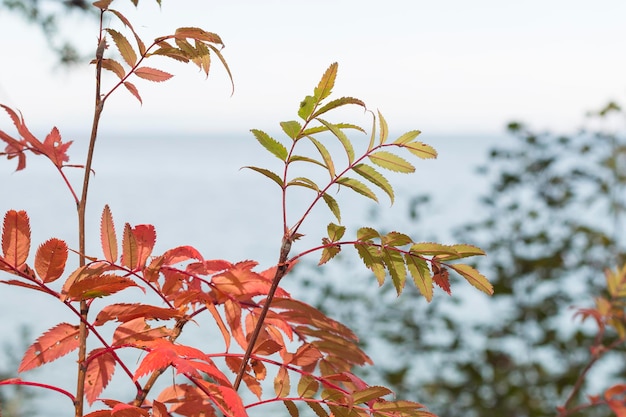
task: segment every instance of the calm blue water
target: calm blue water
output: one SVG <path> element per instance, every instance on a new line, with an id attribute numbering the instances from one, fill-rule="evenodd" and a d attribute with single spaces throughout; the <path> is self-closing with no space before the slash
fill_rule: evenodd
<path id="1" fill-rule="evenodd" d="M 88 253 L 99 257 L 99 218 L 104 204 L 110 204 L 119 234 L 125 222 L 155 224 L 158 234 L 155 255 L 178 245 L 193 245 L 208 259 L 226 259 L 232 261 L 255 259 L 267 268 L 275 261 L 282 233 L 278 186 L 256 173 L 239 168 L 246 165 L 256 165 L 278 170 L 280 162 L 256 143 L 251 134 L 188 136 L 181 135 L 141 137 L 104 133 L 97 146 L 88 211 Z M 380 194 L 381 210 L 372 224 L 373 205 L 345 189 L 336 196 L 342 207 L 344 223 L 349 226 L 373 225 L 402 231 L 408 224 L 407 216 L 409 200 L 416 195 L 425 193 L 433 196 L 434 217 L 420 225 L 420 235 L 432 234 L 445 241 L 450 226 L 461 223 L 477 212 L 476 198 L 486 187 L 484 180 L 473 174 L 474 167 L 483 161 L 487 148 L 507 138 L 488 136 L 442 137 L 424 135 L 422 140 L 436 148 L 441 155 L 434 161 L 418 161 L 415 175 L 388 175 L 396 191 L 396 204 L 391 208 L 385 195 Z M 68 191 L 51 165 L 42 158 L 29 155 L 26 170 L 14 173 L 15 161 L 0 160 L 0 215 L 10 209 L 27 210 L 31 220 L 33 255 L 38 245 L 51 237 L 64 238 L 72 248 L 77 248 L 75 206 Z M 50 297 L 7 286 L 0 286 L 0 345 L 14 341 L 20 325 L 29 325 L 34 338 L 60 321 L 74 321 L 72 315 Z M 73 392 L 74 355 L 69 355 L 66 359 L 21 377 L 56 383 Z M 327 208 L 321 207 L 314 211 L 302 230 L 307 236 L 293 248 L 294 253 L 317 244 L 328 222 L 333 220 Z M 71 405 L 67 399 L 56 394 L 47 394 L 39 399 L 41 415 L 62 416 L 71 415 Z M 289 203 L 290 222 L 294 222 L 308 204 L 308 193 L 295 196 Z M 202 328 L 187 341 L 199 344 L 210 338 Z M 84 147 L 78 143 L 69 163 L 81 163 Z M 82 171 L 69 169 L 72 182 L 78 185 Z M 61 132 L 65 139 L 81 140 L 79 136 Z M 113 379 L 113 390 L 124 390 Z M 129 292 L 125 301 L 133 301 L 133 293 Z M 0 367 L 6 368 L 6 361 L 0 360 Z M 305 170 L 301 175 L 317 175 Z M 289 286 L 297 293 L 297 284 Z"/>

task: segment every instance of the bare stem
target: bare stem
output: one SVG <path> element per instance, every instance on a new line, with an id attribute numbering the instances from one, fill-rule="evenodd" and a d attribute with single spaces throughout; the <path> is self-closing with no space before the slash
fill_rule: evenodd
<path id="1" fill-rule="evenodd" d="M 250 339 L 235 381 L 233 386 L 236 391 L 238 390 L 249 360 L 251 356 L 257 340 L 264 324 L 265 318 L 269 310 L 272 301 L 281 279 L 285 276 L 288 268 L 288 264 L 287 260 L 291 247 L 292 236 L 286 233 L 281 246 L 281 250 L 277 269 L 263 307 L 252 335 Z"/>
<path id="2" fill-rule="evenodd" d="M 89 182 L 97 134 L 99 123 L 103 108 L 104 102 L 101 96 L 101 82 L 102 62 L 105 45 L 105 39 L 102 33 L 102 27 L 104 10 L 100 13 L 100 27 L 98 45 L 96 53 L 96 76 L 95 107 L 90 140 L 85 167 L 82 191 L 81 197 L 78 203 L 79 251 L 82 254 L 79 259 L 79 265 L 83 266 L 87 263 L 84 255 L 86 251 L 85 224 L 85 216 Z M 75 410 L 75 417 L 82 417 L 84 410 L 84 389 L 86 374 L 86 359 L 88 328 L 86 324 L 88 320 L 89 306 L 86 301 L 80 301 L 80 313 L 81 317 L 79 333 L 78 371 L 77 380 L 76 397 L 74 402 Z"/>

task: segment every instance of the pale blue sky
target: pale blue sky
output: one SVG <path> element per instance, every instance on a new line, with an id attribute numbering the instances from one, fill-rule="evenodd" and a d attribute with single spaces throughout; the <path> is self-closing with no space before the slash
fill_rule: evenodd
<path id="1" fill-rule="evenodd" d="M 251 128 L 272 129 L 279 121 L 294 118 L 299 100 L 310 91 L 330 62 L 338 61 L 340 65 L 336 93 L 363 98 L 371 108 L 383 111 L 393 129 L 404 130 L 416 128 L 432 133 L 498 133 L 510 118 L 522 119 L 539 128 L 571 129 L 577 126 L 585 111 L 599 107 L 609 99 L 623 99 L 626 92 L 626 2 L 619 0 L 536 0 L 518 1 L 488 0 L 284 1 L 164 0 L 160 12 L 154 1 L 142 0 L 137 13 L 127 0 L 117 0 L 113 5 L 124 11 L 147 41 L 181 26 L 198 26 L 221 35 L 227 46 L 223 52 L 232 68 L 236 84 L 235 96 L 230 97 L 230 86 L 224 71 L 217 64 L 208 81 L 191 66 L 166 65 L 177 77 L 161 85 L 139 80 L 137 84 L 144 99 L 143 107 L 124 90 L 110 101 L 103 123 L 113 130 L 138 131 L 246 131 Z M 0 102 L 19 108 L 30 125 L 45 131 L 55 124 L 63 131 L 85 132 L 89 131 L 93 90 L 92 68 L 86 66 L 69 72 L 52 70 L 55 61 L 38 31 L 3 11 L 0 17 L 2 57 L 0 68 Z M 73 32 L 85 49 L 95 48 L 95 25 L 73 19 L 65 27 L 65 33 Z M 0 128 L 7 129 L 8 119 L 1 118 Z"/>

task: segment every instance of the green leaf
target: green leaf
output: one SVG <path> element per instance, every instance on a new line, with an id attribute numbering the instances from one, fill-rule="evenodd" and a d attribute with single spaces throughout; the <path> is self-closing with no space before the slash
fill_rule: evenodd
<path id="1" fill-rule="evenodd" d="M 287 159 L 288 153 L 286 148 L 279 142 L 271 137 L 266 133 L 260 130 L 252 129 L 251 131 L 260 144 L 264 147 L 271 153 L 284 162 Z"/>
<path id="2" fill-rule="evenodd" d="M 368 402 L 372 400 L 377 399 L 386 395 L 393 394 L 393 392 L 386 387 L 378 386 L 371 386 L 364 389 L 356 391 L 352 393 L 352 397 L 355 404 L 360 404 Z"/>
<path id="3" fill-rule="evenodd" d="M 320 126 L 316 126 L 309 128 L 302 132 L 302 136 L 313 135 L 318 133 L 325 132 L 329 130 L 326 126 L 322 125 Z M 364 129 L 357 125 L 346 123 L 337 123 L 334 125 L 340 129 L 354 129 L 364 133 L 367 133 Z"/>
<path id="4" fill-rule="evenodd" d="M 356 192 L 369 198 L 377 202 L 378 200 L 375 194 L 363 183 L 355 179 L 347 177 L 338 178 L 336 182 L 341 185 L 343 185 L 350 188 Z"/>
<path id="5" fill-rule="evenodd" d="M 315 413 L 318 417 L 328 417 L 328 414 L 318 402 L 313 402 L 307 401 L 306 403 Z"/>
<path id="6" fill-rule="evenodd" d="M 458 252 L 451 246 L 441 244 L 432 242 L 423 242 L 421 243 L 417 243 L 411 246 L 410 252 L 421 255 L 448 255 L 457 256 Z"/>
<path id="7" fill-rule="evenodd" d="M 410 131 L 403 134 L 399 137 L 392 143 L 396 144 L 405 144 L 414 140 L 417 136 L 421 134 L 421 131 L 417 130 L 412 130 L 414 131 Z"/>
<path id="8" fill-rule="evenodd" d="M 303 120 L 308 121 L 315 107 L 316 103 L 315 99 L 311 96 L 306 96 L 301 102 L 299 107 L 298 114 Z"/>
<path id="9" fill-rule="evenodd" d="M 335 61 L 335 63 L 331 64 L 324 74 L 318 85 L 314 90 L 314 95 L 317 99 L 318 102 L 324 99 L 330 95 L 336 79 L 338 69 L 338 65 Z"/>
<path id="10" fill-rule="evenodd" d="M 422 159 L 435 159 L 438 155 L 436 150 L 430 146 L 420 142 L 414 142 L 403 145 L 403 147 L 407 149 L 414 155 Z"/>
<path id="11" fill-rule="evenodd" d="M 330 176 L 332 181 L 336 176 L 334 165 L 332 158 L 326 147 L 319 141 L 311 136 L 306 136 L 315 146 L 318 150 L 325 164 Z"/>
<path id="12" fill-rule="evenodd" d="M 137 56 L 134 50 L 127 39 L 119 32 L 113 29 L 107 28 L 106 31 L 110 34 L 120 53 L 125 61 L 129 66 L 134 67 L 137 61 Z"/>
<path id="13" fill-rule="evenodd" d="M 413 165 L 404 159 L 396 155 L 389 152 L 383 151 L 379 151 L 369 155 L 370 161 L 375 164 L 386 169 L 396 172 L 407 173 L 411 173 L 415 171 L 415 169 Z"/>
<path id="14" fill-rule="evenodd" d="M 485 255 L 485 252 L 476 246 L 464 244 L 456 244 L 449 247 L 457 253 L 453 254 L 438 254 L 437 258 L 442 261 L 447 261 L 460 259 L 473 256 L 478 256 Z"/>
<path id="15" fill-rule="evenodd" d="M 432 300 L 433 294 L 433 285 L 431 272 L 426 261 L 418 256 L 408 253 L 404 255 L 407 268 L 413 279 L 414 283 L 421 293 L 429 303 Z"/>
<path id="16" fill-rule="evenodd" d="M 352 165 L 355 156 L 353 147 L 351 141 L 347 137 L 343 131 L 336 125 L 332 124 L 321 119 L 318 119 L 318 121 L 328 128 L 342 144 L 346 152 L 348 159 L 349 165 Z"/>
<path id="17" fill-rule="evenodd" d="M 274 390 L 277 397 L 288 397 L 290 390 L 290 377 L 288 372 L 285 367 L 280 367 L 276 376 L 274 380 Z"/>
<path id="18" fill-rule="evenodd" d="M 385 143 L 388 138 L 388 125 L 381 112 L 379 111 L 378 110 L 379 120 L 380 131 L 379 136 L 379 144 L 381 145 Z"/>
<path id="19" fill-rule="evenodd" d="M 343 97 L 336 99 L 329 102 L 317 110 L 311 117 L 312 119 L 317 118 L 323 114 L 331 110 L 345 105 L 352 104 L 359 105 L 366 109 L 365 103 L 361 100 L 351 97 Z"/>
<path id="20" fill-rule="evenodd" d="M 396 247 L 403 246 L 414 242 L 412 240 L 408 235 L 393 231 L 386 235 L 382 236 L 381 242 L 383 245 Z"/>
<path id="21" fill-rule="evenodd" d="M 329 223 L 327 227 L 328 236 L 331 241 L 335 242 L 341 239 L 344 235 L 346 228 L 345 226 L 337 225 L 333 223 Z"/>
<path id="22" fill-rule="evenodd" d="M 319 389 L 319 383 L 316 379 L 309 375 L 305 374 L 301 377 L 297 387 L 298 395 L 303 398 L 312 398 L 316 394 Z"/>
<path id="23" fill-rule="evenodd" d="M 361 241 L 367 241 L 375 238 L 379 238 L 381 237 L 379 233 L 374 229 L 369 227 L 363 227 L 357 230 L 357 239 Z"/>
<path id="24" fill-rule="evenodd" d="M 383 260 L 390 274 L 393 283 L 398 295 L 401 293 L 405 285 L 406 277 L 406 270 L 405 266 L 404 259 L 401 252 L 395 250 L 383 248 Z"/>
<path id="25" fill-rule="evenodd" d="M 362 243 L 358 243 L 353 246 L 357 249 L 357 251 L 365 266 L 372 271 L 375 275 L 380 286 L 384 283 L 386 275 L 380 248 L 368 244 Z"/>
<path id="26" fill-rule="evenodd" d="M 242 168 L 245 168 L 253 170 L 267 177 L 275 182 L 276 182 L 282 189 L 284 185 L 282 180 L 278 175 L 271 171 L 266 169 L 253 166 L 245 166 Z"/>
<path id="27" fill-rule="evenodd" d="M 338 204 L 334 198 L 327 193 L 325 193 L 321 195 L 323 199 L 335 217 L 337 218 L 338 222 L 341 222 L 341 218 L 339 205 Z"/>
<path id="28" fill-rule="evenodd" d="M 294 162 L 299 162 L 297 161 L 303 162 L 307 162 L 312 163 L 324 168 L 325 169 L 329 169 L 323 163 L 316 160 L 312 158 L 307 157 L 298 155 L 291 155 L 289 158 L 289 163 Z"/>
<path id="29" fill-rule="evenodd" d="M 293 401 L 289 400 L 283 400 L 283 402 L 287 409 L 291 417 L 299 417 L 299 412 L 297 407 Z"/>
<path id="30" fill-rule="evenodd" d="M 464 264 L 448 264 L 447 266 L 455 271 L 461 275 L 473 286 L 483 292 L 489 295 L 493 295 L 493 287 L 486 277 L 481 274 L 471 266 Z"/>
<path id="31" fill-rule="evenodd" d="M 309 179 L 304 177 L 297 177 L 292 179 L 289 183 L 287 183 L 286 187 L 293 186 L 299 186 L 311 189 L 317 192 L 319 192 L 319 188 L 316 183 Z"/>
<path id="32" fill-rule="evenodd" d="M 377 171 L 372 167 L 368 165 L 364 164 L 357 164 L 352 168 L 356 173 L 360 175 L 367 180 L 380 188 L 388 195 L 390 199 L 393 205 L 394 199 L 394 193 L 393 189 L 391 185 L 384 176 Z"/>
<path id="33" fill-rule="evenodd" d="M 301 131 L 302 127 L 299 122 L 295 121 L 285 121 L 280 123 L 281 126 L 284 132 L 292 139 L 297 139 L 298 135 Z"/>
<path id="34" fill-rule="evenodd" d="M 332 245 L 332 242 L 327 238 L 322 238 L 323 245 L 328 245 L 323 248 L 321 257 L 318 265 L 321 265 L 327 262 L 333 258 L 341 251 L 341 247 L 338 245 Z"/>

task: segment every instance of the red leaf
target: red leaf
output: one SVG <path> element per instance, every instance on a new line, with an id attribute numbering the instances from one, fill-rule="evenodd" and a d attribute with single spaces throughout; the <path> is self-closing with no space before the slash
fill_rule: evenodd
<path id="1" fill-rule="evenodd" d="M 85 395 L 90 405 L 93 404 L 110 381 L 115 370 L 116 361 L 112 352 L 102 348 L 91 351 L 87 358 L 88 362 L 86 373 L 85 386 Z"/>
<path id="2" fill-rule="evenodd" d="M 173 75 L 163 71 L 154 68 L 146 67 L 141 67 L 136 69 L 134 73 L 139 77 L 148 80 L 156 82 L 162 82 L 167 80 L 173 77 Z"/>
<path id="3" fill-rule="evenodd" d="M 55 126 L 46 137 L 40 150 L 43 153 L 52 161 L 54 165 L 61 169 L 64 163 L 69 161 L 69 157 L 66 152 L 73 142 L 71 141 L 64 143 L 61 141 L 61 137 L 58 130 Z"/>
<path id="4" fill-rule="evenodd" d="M 0 139 L 5 141 L 7 145 L 4 153 L 0 153 L 0 155 L 6 155 L 9 160 L 13 158 L 18 157 L 18 165 L 16 171 L 23 170 L 26 166 L 25 145 L 23 141 L 19 141 L 0 130 Z"/>
<path id="5" fill-rule="evenodd" d="M 25 124 L 23 117 L 17 115 L 17 113 L 8 107 L 4 105 L 0 104 L 0 107 L 4 108 L 11 118 L 19 133 L 22 138 L 27 142 L 35 149 L 42 153 L 44 152 L 40 151 L 42 144 L 28 129 Z"/>
<path id="6" fill-rule="evenodd" d="M 433 278 L 433 282 L 451 296 L 450 284 L 449 279 L 449 274 L 447 270 L 436 263 L 432 263 Z"/>
<path id="7" fill-rule="evenodd" d="M 128 89 L 130 93 L 134 95 L 139 101 L 142 105 L 142 100 L 135 85 L 127 81 L 125 83 L 124 81 L 124 86 Z"/>
<path id="8" fill-rule="evenodd" d="M 121 322 L 127 322 L 134 319 L 142 317 L 148 320 L 153 319 L 158 319 L 165 320 L 181 318 L 182 315 L 179 311 L 172 309 L 140 304 L 134 304 L 121 303 L 117 304 L 112 304 L 104 307 L 97 316 L 93 325 L 100 326 L 109 321 L 114 320 Z"/>
<path id="9" fill-rule="evenodd" d="M 64 241 L 54 238 L 47 241 L 38 248 L 35 258 L 35 270 L 44 283 L 52 282 L 59 278 L 63 274 L 68 255 L 68 250 L 67 245 Z"/>
<path id="10" fill-rule="evenodd" d="M 100 229 L 102 249 L 106 260 L 112 263 L 116 262 L 118 254 L 117 251 L 117 238 L 111 212 L 109 206 L 105 205 L 101 218 L 101 225 Z"/>
<path id="11" fill-rule="evenodd" d="M 4 261 L 13 267 L 17 268 L 26 262 L 30 248 L 30 228 L 28 214 L 24 211 L 9 210 L 5 215 L 3 225 L 2 246 L 4 257 Z"/>
<path id="12" fill-rule="evenodd" d="M 60 323 L 39 337 L 29 348 L 26 352 L 18 369 L 18 372 L 23 372 L 40 366 L 45 363 L 51 362 L 61 357 L 78 348 L 79 344 L 78 336 L 80 327 L 71 325 L 67 323 Z"/>

